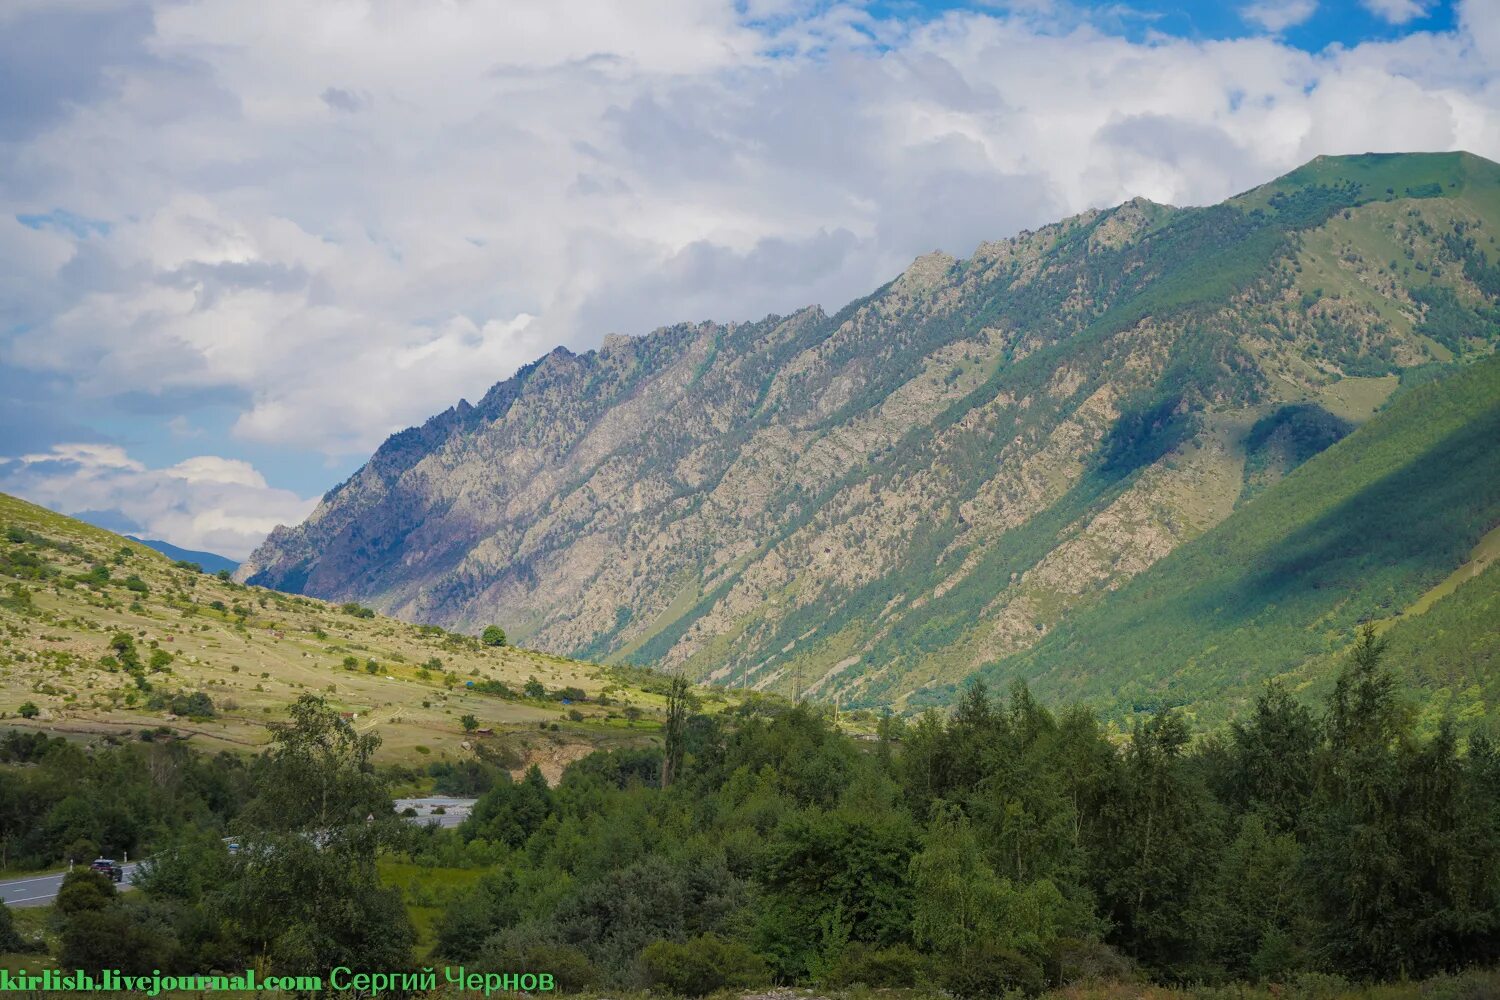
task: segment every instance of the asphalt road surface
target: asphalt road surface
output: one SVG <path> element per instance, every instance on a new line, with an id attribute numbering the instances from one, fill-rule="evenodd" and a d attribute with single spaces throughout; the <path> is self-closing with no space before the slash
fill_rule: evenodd
<path id="1" fill-rule="evenodd" d="M 410 807 L 416 812 L 415 816 L 407 817 L 411 822 L 455 828 L 467 817 L 476 800 L 469 798 L 439 797 L 396 799 L 393 805 L 398 813 Z M 40 906 L 52 902 L 60 888 L 64 873 L 32 876 L 0 882 L 0 901 L 11 907 Z M 124 876 L 119 888 L 123 890 L 129 889 L 138 863 L 122 864 Z"/>
<path id="2" fill-rule="evenodd" d="M 64 873 L 55 873 L 0 882 L 0 898 L 7 906 L 18 907 L 46 905 L 54 899 L 62 882 Z M 137 867 L 136 863 L 122 865 L 124 876 L 118 887 L 122 890 L 130 889 L 132 880 Z"/>

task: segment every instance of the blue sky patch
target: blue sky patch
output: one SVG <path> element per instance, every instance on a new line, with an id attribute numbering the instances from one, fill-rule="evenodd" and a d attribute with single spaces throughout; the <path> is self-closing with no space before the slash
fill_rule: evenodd
<path id="1" fill-rule="evenodd" d="M 14 217 L 22 224 L 34 230 L 50 228 L 60 230 L 80 240 L 93 235 L 108 235 L 112 227 L 108 221 L 89 218 L 60 208 L 55 208 L 50 212 L 38 214 L 18 214 Z"/>

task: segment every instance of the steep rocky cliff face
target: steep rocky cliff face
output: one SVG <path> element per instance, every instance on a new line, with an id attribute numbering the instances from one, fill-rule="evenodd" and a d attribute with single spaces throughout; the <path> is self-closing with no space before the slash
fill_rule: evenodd
<path id="1" fill-rule="evenodd" d="M 719 681 L 860 703 L 924 701 L 980 668 L 999 674 L 1059 625 L 1232 515 L 1248 498 L 1269 495 L 1302 462 L 1366 422 L 1403 380 L 1490 352 L 1500 303 L 1500 167 L 1463 154 L 1326 158 L 1220 206 L 1181 210 L 1138 200 L 980 247 L 969 259 L 924 255 L 893 282 L 831 316 L 816 307 L 754 323 L 680 325 L 579 355 L 560 348 L 489 391 L 392 438 L 300 526 L 279 528 L 241 568 L 241 579 L 336 600 L 359 600 L 400 617 L 471 630 L 499 621 L 523 644 L 585 658 L 649 662 Z"/>

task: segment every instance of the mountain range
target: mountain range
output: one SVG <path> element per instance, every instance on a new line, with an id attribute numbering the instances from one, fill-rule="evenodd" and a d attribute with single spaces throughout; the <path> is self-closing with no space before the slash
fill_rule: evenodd
<path id="1" fill-rule="evenodd" d="M 1497 714 L 1497 526 L 1500 522 L 1500 247 L 1500 166 L 1465 153 L 1320 157 L 1286 176 L 1215 206 L 1181 209 L 1138 199 L 980 246 L 968 260 L 928 253 L 888 284 L 831 315 L 816 306 L 750 323 L 685 323 L 638 337 L 610 335 L 595 352 L 554 351 L 489 390 L 387 440 L 360 471 L 328 493 L 303 525 L 278 528 L 238 570 L 240 580 L 338 601 L 357 600 L 399 617 L 473 632 L 494 621 L 527 646 L 586 659 L 655 665 L 726 685 L 906 710 L 949 701 L 965 679 L 1025 680 L 1044 697 L 1086 700 L 1118 718 L 1174 704 L 1211 721 L 1233 716 L 1271 676 L 1315 688 L 1363 621 L 1385 631 L 1431 713 Z"/>
<path id="2" fill-rule="evenodd" d="M 204 572 L 215 573 L 226 570 L 232 573 L 238 569 L 239 563 L 227 557 L 205 551 L 185 549 L 166 541 L 140 538 L 133 535 L 124 536 L 175 560 L 196 563 Z"/>

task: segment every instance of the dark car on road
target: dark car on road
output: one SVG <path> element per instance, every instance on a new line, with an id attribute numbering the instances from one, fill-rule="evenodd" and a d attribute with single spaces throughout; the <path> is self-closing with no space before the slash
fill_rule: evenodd
<path id="1" fill-rule="evenodd" d="M 91 863 L 91 870 L 111 878 L 113 882 L 120 883 L 123 878 L 123 868 L 112 859 L 98 858 Z"/>

